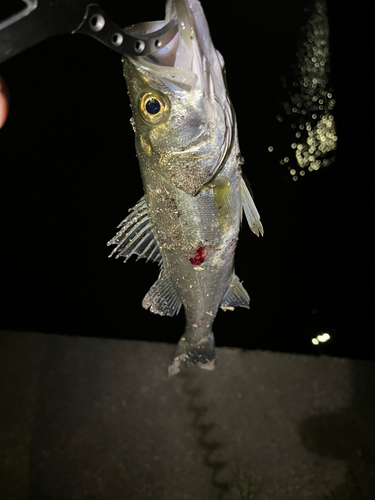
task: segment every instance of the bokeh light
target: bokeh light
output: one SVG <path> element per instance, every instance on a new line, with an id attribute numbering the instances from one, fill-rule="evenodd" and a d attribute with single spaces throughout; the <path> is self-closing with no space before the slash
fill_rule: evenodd
<path id="1" fill-rule="evenodd" d="M 312 340 L 311 340 L 314 345 L 319 345 L 320 343 L 324 343 L 328 341 L 331 338 L 329 334 L 327 333 L 324 333 L 317 335 L 316 338 L 312 338 Z"/>
<path id="2" fill-rule="evenodd" d="M 335 101 L 330 81 L 329 26 L 326 9 L 326 4 L 324 0 L 317 0 L 314 5 L 306 24 L 302 29 L 303 36 L 296 54 L 296 61 L 293 65 L 290 77 L 284 79 L 284 87 L 287 91 L 288 96 L 283 105 L 285 116 L 278 114 L 276 118 L 278 122 L 289 125 L 292 131 L 291 153 L 288 158 L 284 153 L 283 158 L 279 161 L 280 165 L 293 164 L 288 170 L 294 182 L 304 176 L 306 172 L 312 172 L 330 166 L 335 159 L 335 153 L 337 146 L 337 136 L 333 112 Z M 274 147 L 269 147 L 267 151 L 272 152 Z"/>

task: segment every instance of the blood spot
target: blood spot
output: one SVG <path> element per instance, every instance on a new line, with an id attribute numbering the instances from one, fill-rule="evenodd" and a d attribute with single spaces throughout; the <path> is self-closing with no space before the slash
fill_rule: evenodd
<path id="1" fill-rule="evenodd" d="M 196 250 L 195 251 L 194 257 L 190 258 L 189 260 L 191 264 L 195 266 L 200 264 L 203 263 L 208 253 L 206 247 L 206 246 L 202 247 L 201 247 Z"/>

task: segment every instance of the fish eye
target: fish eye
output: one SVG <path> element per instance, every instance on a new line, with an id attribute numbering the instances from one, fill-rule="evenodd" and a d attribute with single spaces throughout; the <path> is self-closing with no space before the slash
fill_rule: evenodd
<path id="1" fill-rule="evenodd" d="M 154 98 L 151 98 L 146 101 L 146 105 L 145 108 L 147 112 L 151 115 L 155 115 L 159 113 L 161 110 L 161 102 Z"/>
<path id="2" fill-rule="evenodd" d="M 149 123 L 156 124 L 161 122 L 168 116 L 169 112 L 169 102 L 166 96 L 158 92 L 147 92 L 140 97 L 139 107 L 139 111 L 142 118 Z"/>

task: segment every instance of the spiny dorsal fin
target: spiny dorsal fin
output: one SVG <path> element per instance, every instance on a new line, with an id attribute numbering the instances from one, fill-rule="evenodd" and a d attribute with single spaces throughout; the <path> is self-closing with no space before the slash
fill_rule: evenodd
<path id="1" fill-rule="evenodd" d="M 142 305 L 145 309 L 149 308 L 151 312 L 164 316 L 164 315 L 171 316 L 178 313 L 181 307 L 182 303 L 175 290 L 172 280 L 167 276 L 161 276 L 152 286 L 142 301 Z"/>
<path id="2" fill-rule="evenodd" d="M 220 306 L 224 311 L 228 310 L 232 310 L 236 307 L 242 307 L 249 308 L 250 297 L 237 276 L 235 274 L 232 282 L 223 298 Z"/>
<path id="3" fill-rule="evenodd" d="M 264 232 L 263 227 L 260 221 L 260 216 L 258 212 L 248 188 L 246 184 L 243 178 L 240 185 L 241 201 L 243 210 L 250 228 L 258 237 L 259 233 L 263 236 Z"/>
<path id="4" fill-rule="evenodd" d="M 125 257 L 125 263 L 133 254 L 138 255 L 137 260 L 141 258 L 145 258 L 162 264 L 162 259 L 158 245 L 152 231 L 152 224 L 148 217 L 147 208 L 147 204 L 143 196 L 138 203 L 130 210 L 131 213 L 119 224 L 118 228 L 122 228 L 117 233 L 107 244 L 108 246 L 115 244 L 116 246 L 109 256 L 110 257 L 117 252 L 116 258 Z"/>

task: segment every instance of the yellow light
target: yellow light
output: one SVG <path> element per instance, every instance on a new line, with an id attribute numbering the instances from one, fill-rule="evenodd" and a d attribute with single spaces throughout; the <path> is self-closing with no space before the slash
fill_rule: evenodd
<path id="1" fill-rule="evenodd" d="M 314 338 L 311 340 L 314 345 L 318 345 L 319 343 L 319 341 L 315 338 Z"/>
<path id="2" fill-rule="evenodd" d="M 322 334 L 317 336 L 317 340 L 320 342 L 325 342 L 330 339 L 330 335 L 328 333 L 324 333 Z"/>
<path id="3" fill-rule="evenodd" d="M 289 99 L 283 103 L 286 114 L 293 117 L 291 127 L 294 131 L 295 139 L 291 141 L 292 156 L 285 157 L 280 161 L 280 165 L 289 165 L 293 168 L 297 168 L 292 164 L 296 161 L 298 167 L 306 169 L 306 173 L 316 171 L 323 167 L 328 167 L 335 159 L 334 153 L 337 148 L 337 138 L 335 122 L 332 112 L 335 105 L 335 99 L 333 99 L 333 89 L 328 87 L 330 74 L 329 53 L 329 25 L 326 10 L 326 0 L 315 0 L 315 6 L 311 11 L 309 20 L 305 27 L 305 39 L 296 52 L 297 60 L 295 64 L 294 80 L 292 84 L 295 89 L 289 91 Z M 279 122 L 283 122 L 283 117 L 277 114 L 276 118 Z M 289 169 L 293 180 L 298 180 L 295 174 Z M 291 82 L 287 82 L 284 88 L 290 87 Z"/>

